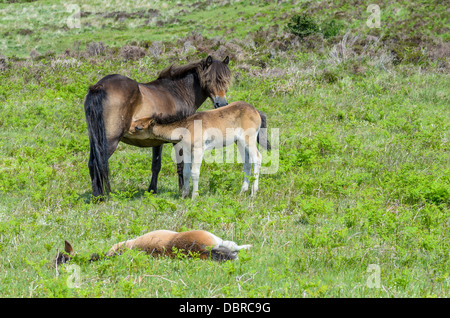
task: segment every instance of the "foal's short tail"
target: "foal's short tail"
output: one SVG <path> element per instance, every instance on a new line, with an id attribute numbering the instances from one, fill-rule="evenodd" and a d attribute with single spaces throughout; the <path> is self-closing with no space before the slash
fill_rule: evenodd
<path id="1" fill-rule="evenodd" d="M 107 142 L 105 130 L 105 125 L 103 119 L 103 102 L 106 96 L 106 92 L 101 84 L 97 84 L 90 87 L 84 103 L 85 112 L 89 136 L 90 148 L 89 169 L 92 181 L 93 194 L 95 197 L 104 195 L 110 192 Z"/>
<path id="2" fill-rule="evenodd" d="M 261 128 L 259 132 L 257 137 L 257 141 L 261 146 L 267 150 L 271 150 L 271 146 L 268 139 L 267 132 L 267 118 L 264 112 L 258 111 L 259 114 L 261 118 Z"/>

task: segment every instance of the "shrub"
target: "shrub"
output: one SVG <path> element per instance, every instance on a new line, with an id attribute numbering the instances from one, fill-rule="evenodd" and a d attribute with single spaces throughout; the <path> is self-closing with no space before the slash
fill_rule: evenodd
<path id="1" fill-rule="evenodd" d="M 301 39 L 303 39 L 309 36 L 317 33 L 321 33 L 325 38 L 329 38 L 338 35 L 340 31 L 343 27 L 342 21 L 334 19 L 324 21 L 320 24 L 318 23 L 312 18 L 306 14 L 299 14 L 293 16 L 287 24 L 287 31 L 297 36 Z"/>
<path id="2" fill-rule="evenodd" d="M 302 39 L 308 36 L 318 32 L 320 29 L 318 24 L 310 17 L 306 14 L 299 14 L 293 16 L 290 21 L 287 25 L 287 30 Z"/>

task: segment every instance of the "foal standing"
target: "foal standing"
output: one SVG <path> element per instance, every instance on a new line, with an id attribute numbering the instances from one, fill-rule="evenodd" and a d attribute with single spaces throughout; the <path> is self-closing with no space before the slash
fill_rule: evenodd
<path id="1" fill-rule="evenodd" d="M 265 128 L 266 119 L 264 114 L 257 111 L 255 107 L 243 101 L 239 101 L 213 110 L 196 113 L 186 118 L 166 117 L 159 116 L 134 120 L 130 127 L 129 134 L 133 134 L 138 138 L 150 138 L 161 139 L 167 142 L 176 143 L 175 150 L 177 157 L 177 161 L 184 160 L 183 176 L 184 182 L 182 193 L 183 198 L 189 195 L 190 184 L 189 180 L 192 176 L 193 185 L 192 200 L 198 195 L 198 183 L 203 156 L 205 151 L 213 148 L 218 149 L 236 143 L 240 152 L 244 167 L 244 175 L 241 193 L 248 190 L 252 164 L 253 168 L 254 180 L 251 191 L 252 196 L 256 195 L 258 188 L 258 179 L 262 158 L 256 144 L 259 140 L 260 128 Z M 264 130 L 261 140 L 265 140 L 264 146 L 269 149 L 269 145 L 267 141 L 266 131 Z M 183 158 L 179 158 L 181 149 Z"/>

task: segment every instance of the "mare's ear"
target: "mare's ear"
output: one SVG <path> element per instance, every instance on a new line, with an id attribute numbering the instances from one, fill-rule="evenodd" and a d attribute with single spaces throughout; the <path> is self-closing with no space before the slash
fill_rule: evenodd
<path id="1" fill-rule="evenodd" d="M 205 67 L 206 68 L 208 68 L 213 62 L 213 60 L 211 56 L 209 56 L 206 58 Z"/>
<path id="2" fill-rule="evenodd" d="M 229 56 L 226 56 L 226 57 L 223 62 L 223 63 L 227 65 L 229 62 Z"/>

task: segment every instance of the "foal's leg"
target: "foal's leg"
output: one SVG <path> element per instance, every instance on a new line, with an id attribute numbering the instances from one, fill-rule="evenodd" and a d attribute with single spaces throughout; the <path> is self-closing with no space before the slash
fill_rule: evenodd
<path id="1" fill-rule="evenodd" d="M 184 198 L 188 196 L 190 191 L 190 180 L 192 172 L 192 163 L 184 163 L 183 172 L 183 176 L 184 182 L 182 190 L 182 198 Z"/>
<path id="2" fill-rule="evenodd" d="M 204 149 L 196 149 L 193 151 L 192 162 L 192 168 L 191 172 L 193 185 L 192 198 L 193 200 L 197 195 L 198 197 L 198 186 L 200 171 L 201 164 L 203 159 Z"/>
<path id="3" fill-rule="evenodd" d="M 163 145 L 158 146 L 152 147 L 153 152 L 152 157 L 152 176 L 150 185 L 148 189 L 148 192 L 152 192 L 156 194 L 157 192 L 157 183 L 158 175 L 161 169 L 161 161 Z"/>
<path id="4" fill-rule="evenodd" d="M 248 190 L 249 184 L 249 179 L 248 179 L 251 175 L 251 165 L 248 148 L 246 148 L 244 143 L 238 140 L 237 144 L 239 152 L 240 152 L 244 168 L 243 185 L 242 183 L 241 192 L 239 193 L 244 193 Z"/>
<path id="5" fill-rule="evenodd" d="M 252 196 L 256 196 L 256 193 L 258 190 L 259 173 L 261 165 L 262 159 L 262 157 L 255 144 L 255 145 L 249 147 L 250 157 L 250 159 L 253 164 L 253 169 L 254 181 L 252 186 L 251 193 Z"/>
<path id="6" fill-rule="evenodd" d="M 191 153 L 189 150 L 185 149 L 184 148 L 183 157 L 189 159 L 189 160 L 184 161 L 183 168 L 183 181 L 184 181 L 182 189 L 182 197 L 184 198 L 188 196 L 190 191 L 190 180 L 192 172 L 192 162 Z"/>

